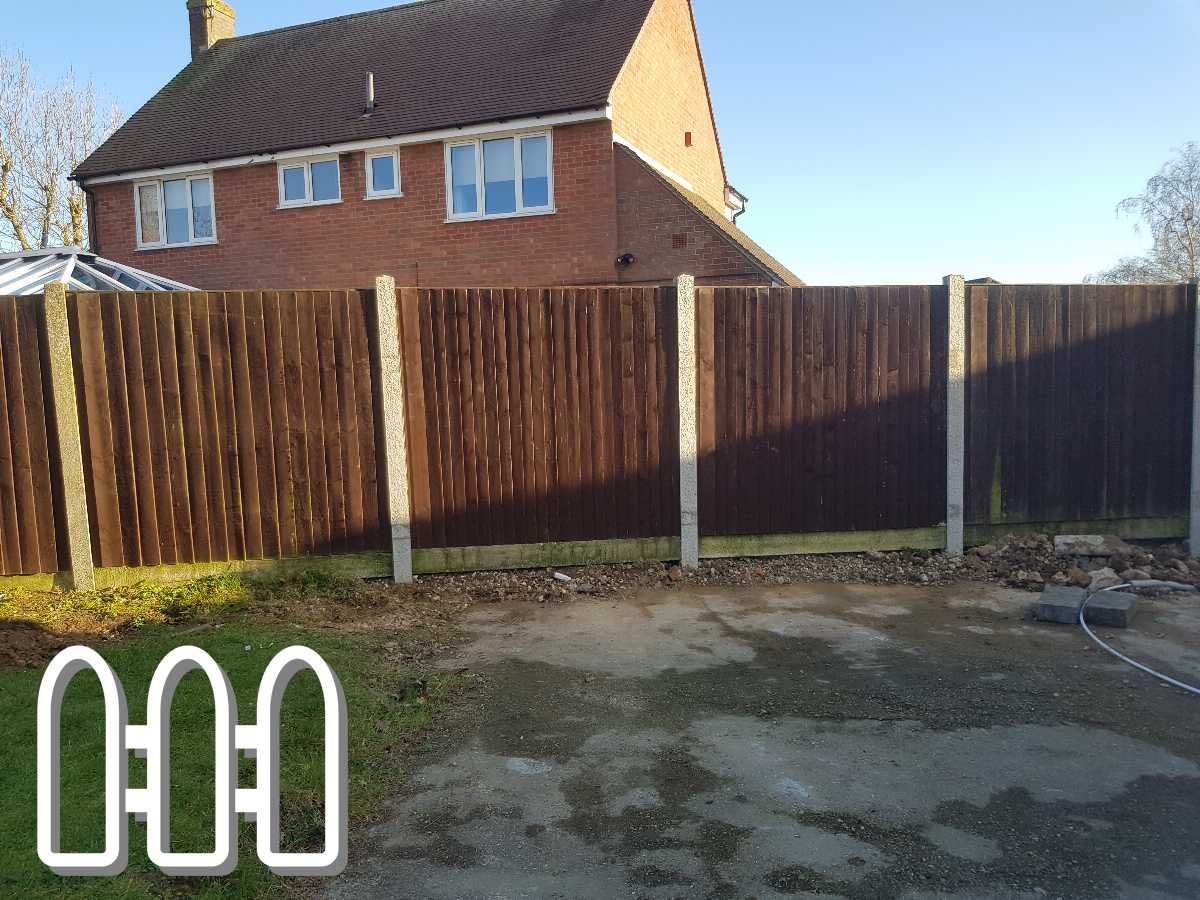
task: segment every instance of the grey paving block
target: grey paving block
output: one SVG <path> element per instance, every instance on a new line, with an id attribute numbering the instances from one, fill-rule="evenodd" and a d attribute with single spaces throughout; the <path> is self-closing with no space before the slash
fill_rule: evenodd
<path id="1" fill-rule="evenodd" d="M 1052 585 L 1046 587 L 1039 597 L 1036 610 L 1036 618 L 1041 621 L 1065 624 L 1075 624 L 1078 620 L 1079 609 L 1086 595 L 1085 591 L 1078 587 Z"/>
<path id="2" fill-rule="evenodd" d="M 1128 627 L 1136 611 L 1138 597 L 1128 593 L 1110 591 L 1095 593 L 1088 602 L 1085 612 L 1085 618 L 1088 624 L 1119 628 Z"/>

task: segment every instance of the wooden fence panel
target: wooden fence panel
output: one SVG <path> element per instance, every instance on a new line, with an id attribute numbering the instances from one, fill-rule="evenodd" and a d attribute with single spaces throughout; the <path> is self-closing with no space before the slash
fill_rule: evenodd
<path id="1" fill-rule="evenodd" d="M 678 535 L 679 530 L 677 357 L 674 289 L 636 288 L 487 290 L 401 290 L 400 328 L 405 372 L 414 547 L 422 549 Z"/>
<path id="2" fill-rule="evenodd" d="M 101 567 L 135 567 L 387 550 L 391 539 L 377 448 L 381 447 L 374 298 L 369 291 L 69 294 L 68 305 L 94 561 Z M 527 289 L 403 289 L 397 297 L 405 381 L 414 548 L 427 549 L 677 536 L 679 532 L 677 330 L 674 288 L 608 287 Z M 723 287 L 696 292 L 700 529 L 709 537 L 917 529 L 938 526 L 945 517 L 947 295 L 944 286 L 788 288 Z M 1178 519 L 1188 512 L 1195 291 L 1187 286 L 973 285 L 967 287 L 966 521 L 970 526 Z M 0 298 L 0 575 L 49 573 L 63 568 L 62 511 L 41 298 Z"/>
<path id="3" fill-rule="evenodd" d="M 967 287 L 968 335 L 966 518 L 967 524 L 1008 524 L 1174 517 L 1187 515 L 1190 459 L 1192 341 L 1195 304 L 1186 285 L 1072 285 L 1068 286 L 972 285 Z"/>
<path id="4" fill-rule="evenodd" d="M 376 473 L 373 368 L 366 292 L 82 294 L 69 296 L 94 557 L 97 566 L 147 566 L 338 553 L 387 548 Z M 5 500 L 4 465 L 0 459 L 0 504 Z"/>
<path id="5" fill-rule="evenodd" d="M 56 523 L 61 522 L 61 511 L 56 509 L 57 476 L 54 472 L 58 441 L 48 423 L 53 421 L 41 296 L 0 297 L 0 575 L 20 575 L 58 572 L 61 556 L 65 556 L 65 547 L 58 544 Z"/>
<path id="6" fill-rule="evenodd" d="M 877 530 L 935 526 L 944 520 L 946 298 L 943 286 L 847 288 L 701 288 L 697 294 L 701 535 L 743 535 Z"/>

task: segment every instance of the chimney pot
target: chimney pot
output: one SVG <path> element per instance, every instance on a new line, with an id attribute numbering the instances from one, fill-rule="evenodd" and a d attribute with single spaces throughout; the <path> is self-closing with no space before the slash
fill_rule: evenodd
<path id="1" fill-rule="evenodd" d="M 196 59 L 214 45 L 217 41 L 234 37 L 236 14 L 232 6 L 224 0 L 187 0 L 192 58 Z"/>
<path id="2" fill-rule="evenodd" d="M 375 92 L 375 84 L 373 72 L 366 72 L 366 113 L 372 113 L 376 107 Z"/>

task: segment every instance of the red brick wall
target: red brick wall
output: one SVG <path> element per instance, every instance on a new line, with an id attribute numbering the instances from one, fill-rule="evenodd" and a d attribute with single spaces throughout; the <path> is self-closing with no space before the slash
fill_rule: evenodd
<path id="1" fill-rule="evenodd" d="M 368 286 L 378 274 L 392 274 L 401 285 L 470 286 L 607 283 L 615 281 L 616 229 L 610 122 L 602 121 L 554 128 L 555 214 L 485 221 L 446 223 L 443 144 L 407 145 L 399 149 L 403 198 L 365 200 L 365 165 L 362 153 L 341 156 L 342 204 L 278 210 L 277 169 L 275 163 L 214 172 L 218 245 L 138 251 L 136 247 L 132 186 L 129 182 L 95 186 L 96 247 L 101 255 L 205 289 L 336 288 Z"/>
<path id="2" fill-rule="evenodd" d="M 612 96 L 614 132 L 691 183 L 693 190 L 719 209 L 725 209 L 724 193 L 726 177 L 721 158 L 689 0 L 657 0 L 614 87 Z M 692 146 L 686 146 L 685 133 L 692 133 Z"/>
<path id="3" fill-rule="evenodd" d="M 637 261 L 621 274 L 622 281 L 653 283 L 670 280 L 682 273 L 693 273 L 702 284 L 769 284 L 773 279 L 759 268 L 714 225 L 670 190 L 636 158 L 622 147 L 614 154 L 617 191 L 618 254 L 632 253 Z"/>

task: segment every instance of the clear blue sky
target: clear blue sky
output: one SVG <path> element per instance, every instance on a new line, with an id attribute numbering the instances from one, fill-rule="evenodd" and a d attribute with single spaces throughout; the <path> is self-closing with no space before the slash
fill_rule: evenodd
<path id="1" fill-rule="evenodd" d="M 1144 242 L 1113 210 L 1118 200 L 1137 191 L 1180 143 L 1200 139 L 1200 0 L 1007 0 L 985 3 L 939 0 L 843 0 L 833 3 L 786 0 L 694 0 L 730 178 L 751 200 L 745 229 L 811 283 L 929 282 L 953 271 L 1014 281 L 1072 281 L 1142 249 Z M 24 4 L 6 0 L 0 43 L 25 50 L 48 75 L 72 65 L 132 112 L 187 62 L 188 52 L 185 0 L 123 0 L 108 3 L 50 0 Z M 372 0 L 234 0 L 240 34 L 386 5 Z"/>

